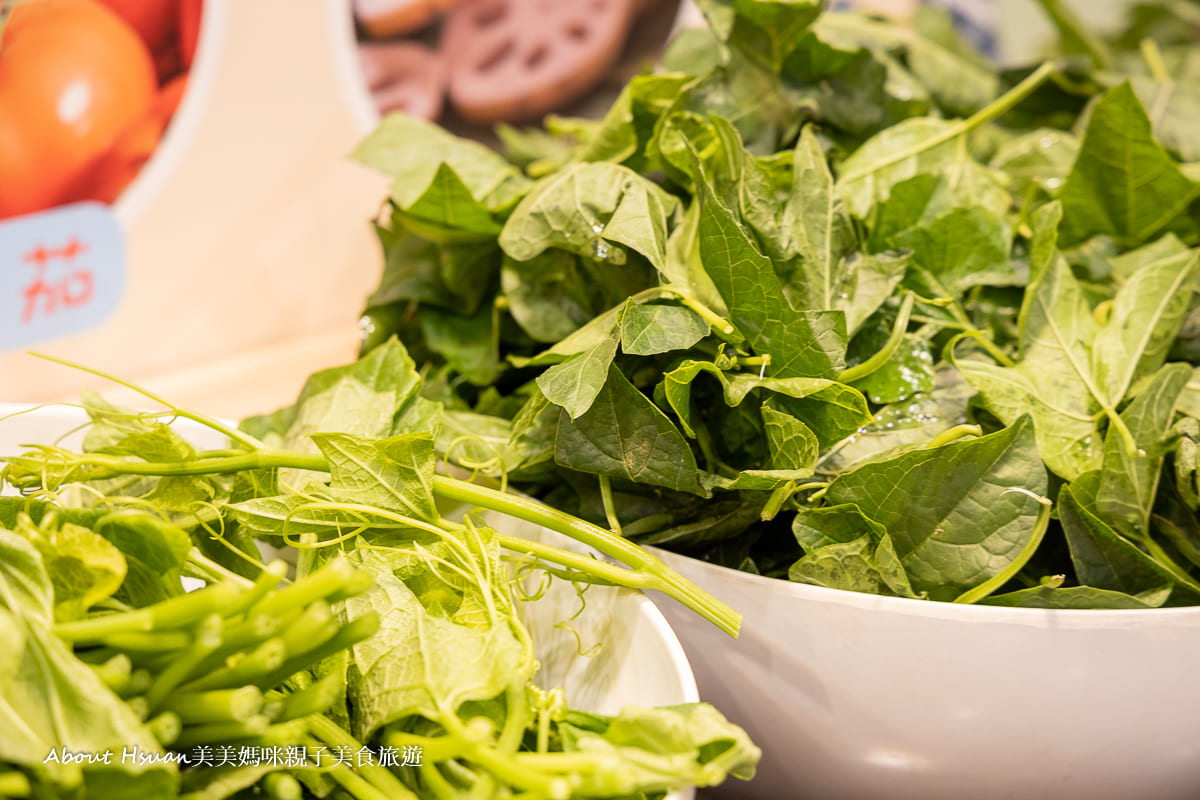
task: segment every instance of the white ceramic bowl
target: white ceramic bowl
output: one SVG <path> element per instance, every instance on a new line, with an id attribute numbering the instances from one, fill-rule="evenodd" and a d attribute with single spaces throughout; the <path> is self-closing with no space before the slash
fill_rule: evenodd
<path id="1" fill-rule="evenodd" d="M 684 645 L 704 698 L 745 729 L 764 752 L 756 779 L 712 795 L 747 800 L 1155 800 L 1194 800 L 1200 793 L 1200 608 L 1108 611 L 1022 609 L 958 605 L 860 594 L 764 578 L 661 551 L 664 561 L 744 614 L 741 637 L 735 642 L 668 599 L 659 603 Z"/>
<path id="2" fill-rule="evenodd" d="M 655 605 L 641 593 L 611 587 L 593 586 L 586 589 L 586 606 L 577 618 L 572 619 L 579 607 L 578 597 L 570 584 L 556 580 L 543 598 L 523 605 L 522 612 L 542 668 L 536 679 L 543 688 L 562 687 L 572 707 L 613 715 L 626 706 L 672 705 L 698 701 L 697 686 L 680 643 Z M 78 447 L 87 418 L 81 410 L 63 406 L 50 406 L 9 416 L 28 407 L 0 403 L 0 456 L 17 453 L 21 444 L 60 442 L 67 447 Z M 584 551 L 580 545 L 544 528 L 505 518 L 501 523 L 506 533 Z M 198 447 L 224 447 L 224 437 L 188 420 L 177 421 L 177 429 Z M 671 794 L 667 800 L 692 800 L 693 788 Z M 589 657 L 579 657 L 580 645 L 586 650 L 600 645 Z"/>

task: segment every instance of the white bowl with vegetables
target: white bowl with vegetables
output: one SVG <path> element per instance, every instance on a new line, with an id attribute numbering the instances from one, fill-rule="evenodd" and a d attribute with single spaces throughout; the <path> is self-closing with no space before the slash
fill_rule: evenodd
<path id="1" fill-rule="evenodd" d="M 1049 4 L 1079 57 L 999 70 L 960 38 L 949 15 L 921 5 L 909 25 L 858 14 L 824 13 L 823 2 L 697 0 L 710 29 L 681 32 L 656 73 L 636 76 L 601 121 L 546 120 L 545 130 L 508 133 L 504 155 L 404 117 L 387 117 L 354 155 L 395 182 L 378 224 L 386 267 L 365 312 L 364 353 L 395 335 L 410 349 L 446 404 L 445 455 L 642 544 L 746 616 L 738 642 L 711 635 L 664 605 L 692 660 L 701 691 L 752 732 L 765 751 L 758 779 L 725 789 L 731 798 L 897 799 L 1194 797 L 1200 779 L 1200 686 L 1189 675 L 1200 648 L 1200 260 L 1200 137 L 1180 109 L 1200 84 L 1189 27 L 1167 3 L 1109 42 L 1089 34 L 1062 3 Z"/>
<path id="2" fill-rule="evenodd" d="M 756 759 L 754 746 L 699 698 L 680 644 L 650 599 L 623 587 L 575 583 L 591 558 L 578 542 L 527 522 L 507 520 L 502 538 L 513 557 L 503 563 L 494 533 L 480 524 L 440 522 L 459 537 L 405 544 L 407 526 L 355 530 L 350 551 L 304 566 L 316 551 L 300 528 L 328 512 L 331 497 L 295 507 L 296 539 L 262 539 L 262 553 L 285 554 L 292 544 L 303 575 L 288 587 L 282 562 L 238 576 L 237 563 L 258 558 L 233 531 L 234 517 L 221 510 L 224 465 L 160 479 L 144 472 L 147 461 L 170 473 L 182 462 L 249 456 L 236 430 L 217 420 L 124 412 L 92 397 L 89 414 L 71 407 L 0 406 L 0 454 L 28 453 L 37 464 L 32 482 L 19 459 L 7 475 L 33 494 L 0 497 L 0 631 L 16 650 L 0 676 L 6 694 L 24 699 L 2 707 L 16 725 L 0 732 L 0 786 L 9 797 L 81 785 L 103 797 L 175 797 L 182 790 L 217 799 L 254 785 L 272 797 L 317 797 L 336 785 L 356 798 L 410 798 L 474 784 L 483 797 L 502 796 L 507 784 L 550 798 L 623 796 L 636 787 L 677 800 L 692 798 L 690 783 L 711 783 L 738 766 L 709 750 Z M 263 525 L 273 503 L 269 492 L 247 502 L 245 524 Z M 83 461 L 117 478 L 59 472 L 81 447 Z M 348 479 L 354 517 L 372 513 L 364 484 Z M 41 730 L 42 708 L 62 706 L 58 726 Z M 146 753 L 146 762 L 124 767 L 122 747 Z M 197 489 L 217 495 L 198 504 L 175 502 Z M 381 504 L 379 524 L 401 512 Z M 243 550 L 233 561 L 220 555 L 221 547 Z M 288 617 L 291 597 L 309 604 Z M 312 456 L 293 452 L 302 467 L 313 467 Z M 396 479 L 397 493 L 422 490 Z"/>
<path id="3" fill-rule="evenodd" d="M 702 694 L 765 747 L 756 778 L 747 785 L 713 790 L 713 797 L 762 800 L 775 798 L 927 800 L 931 798 L 1072 798 L 1104 800 L 1193 798 L 1200 783 L 1200 691 L 1192 666 L 1200 656 L 1200 610 L 1193 608 L 1110 610 L 1065 610 L 963 606 L 853 593 L 760 577 L 664 552 L 664 560 L 742 611 L 745 625 L 737 643 L 724 641 L 666 605 L 661 606 L 685 645 Z"/>

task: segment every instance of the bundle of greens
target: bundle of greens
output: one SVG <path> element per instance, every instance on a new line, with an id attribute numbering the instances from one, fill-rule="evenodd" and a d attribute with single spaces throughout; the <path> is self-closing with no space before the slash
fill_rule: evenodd
<path id="1" fill-rule="evenodd" d="M 1035 68 L 999 70 L 971 51 L 943 13 L 923 8 L 908 26 L 824 9 L 820 0 L 700 0 L 710 28 L 683 32 L 665 54 L 663 70 L 633 78 L 602 121 L 549 118 L 543 130 L 500 129 L 505 156 L 403 115 L 386 118 L 355 155 L 395 179 L 378 232 L 385 258 L 384 276 L 363 317 L 364 354 L 396 334 L 426 372 L 425 396 L 443 403 L 438 452 L 635 540 L 755 573 L 837 588 L 936 600 L 1058 607 L 1144 607 L 1200 601 L 1198 325 L 1197 303 L 1200 173 L 1200 68 L 1174 21 L 1196 13 L 1188 1 L 1140 8 L 1136 31 L 1176 38 L 1103 41 L 1056 2 L 1043 2 L 1062 34 L 1062 53 Z"/>
<path id="2" fill-rule="evenodd" d="M 419 798 L 659 798 L 677 788 L 752 776 L 760 750 L 707 704 L 623 709 L 613 717 L 572 709 L 561 688 L 537 686 L 535 647 L 520 611 L 556 580 L 572 582 L 584 603 L 588 584 L 660 589 L 734 634 L 739 617 L 634 544 L 528 499 L 441 475 L 430 429 L 438 427 L 441 406 L 420 396 L 421 381 L 403 347 L 392 342 L 352 365 L 313 375 L 295 405 L 235 428 L 173 405 L 160 414 L 130 412 L 88 395 L 83 404 L 90 418 L 81 453 L 45 442 L 6 458 L 3 480 L 25 494 L 0 499 L 0 764 L 0 796 L 40 798 L 352 798 L 360 800 Z M 578 551 L 500 533 L 450 511 L 465 505 L 506 513 L 566 533 L 625 566 Z M 229 440 L 218 449 L 198 450 L 170 423 L 180 419 L 209 428 L 204 438 Z M 283 560 L 264 564 L 264 546 L 295 561 L 293 581 Z M 185 593 L 187 576 L 207 585 Z"/>

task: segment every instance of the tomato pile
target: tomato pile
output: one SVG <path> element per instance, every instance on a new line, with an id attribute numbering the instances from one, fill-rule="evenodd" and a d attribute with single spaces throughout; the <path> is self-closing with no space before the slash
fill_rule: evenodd
<path id="1" fill-rule="evenodd" d="M 34 212 L 67 203 L 88 200 L 112 203 L 134 178 L 156 148 L 185 91 L 195 51 L 203 0 L 37 0 L 16 3 L 0 34 L 0 218 Z"/>

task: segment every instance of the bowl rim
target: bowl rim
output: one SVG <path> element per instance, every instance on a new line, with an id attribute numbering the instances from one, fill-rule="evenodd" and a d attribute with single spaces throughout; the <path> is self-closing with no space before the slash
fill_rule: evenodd
<path id="1" fill-rule="evenodd" d="M 693 572 L 707 573 L 711 580 L 696 582 L 721 599 L 723 587 L 733 587 L 765 597 L 812 602 L 898 616 L 929 618 L 956 622 L 1025 624 L 1039 627 L 1086 629 L 1108 627 L 1128 628 L 1143 624 L 1173 625 L 1181 622 L 1200 623 L 1200 605 L 1141 609 L 1058 609 L 968 604 L 879 595 L 794 582 L 745 572 L 648 545 L 654 554 L 694 581 Z M 749 604 L 733 600 L 733 607 Z"/>

